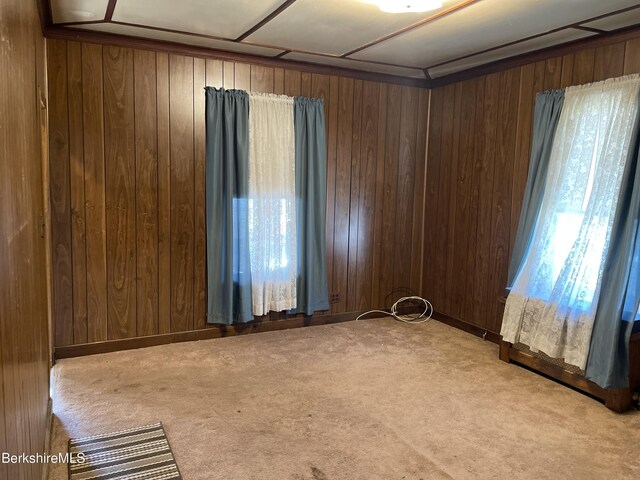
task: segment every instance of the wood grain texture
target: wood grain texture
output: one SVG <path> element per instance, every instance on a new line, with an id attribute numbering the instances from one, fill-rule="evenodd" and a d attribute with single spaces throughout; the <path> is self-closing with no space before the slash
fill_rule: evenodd
<path id="1" fill-rule="evenodd" d="M 497 319 L 497 295 L 493 294 L 506 286 L 509 257 L 511 198 L 513 162 L 515 143 L 515 134 L 517 122 L 501 122 L 497 131 L 496 146 L 496 154 L 494 166 L 491 225 L 490 274 L 489 278 L 487 298 L 492 309 L 488 329 L 492 331 L 498 331 L 502 319 Z M 501 73 L 500 86 L 499 118 L 517 118 L 518 93 L 520 80 L 520 69 L 511 69 Z"/>
<path id="2" fill-rule="evenodd" d="M 378 140 L 378 125 L 379 119 L 377 113 L 379 98 L 379 84 L 365 81 L 363 85 L 362 106 L 361 130 L 359 186 L 358 199 L 359 206 L 357 222 L 358 240 L 356 252 L 357 260 L 357 268 L 355 279 L 354 305 L 352 305 L 351 310 L 365 309 L 371 305 L 372 279 L 371 275 L 373 260 L 373 235 L 375 200 L 375 187 Z"/>
<path id="3" fill-rule="evenodd" d="M 453 193 L 450 197 L 448 212 L 445 209 L 442 213 L 445 217 L 447 221 L 446 231 L 447 245 L 445 271 L 446 282 L 445 287 L 445 292 L 451 292 L 455 274 L 454 269 L 454 260 L 457 254 L 455 250 L 455 218 L 458 207 L 457 203 L 458 199 Z M 457 172 L 460 154 L 459 147 L 462 115 L 453 115 L 452 134 L 452 140 L 449 145 L 450 149 L 450 162 L 448 170 L 447 180 L 449 192 L 457 192 Z M 461 112 L 462 92 L 462 85 L 455 85 L 454 106 L 454 112 Z M 452 295 L 445 295 L 444 302 L 446 312 L 451 312 L 453 300 Z"/>
<path id="4" fill-rule="evenodd" d="M 471 203 L 474 192 L 473 183 L 474 177 L 473 152 L 474 146 L 473 142 L 475 131 L 476 83 L 472 80 L 463 83 L 460 99 L 461 103 L 460 111 L 461 115 L 458 138 L 458 150 L 456 171 L 452 173 L 452 180 L 455 180 L 454 190 L 456 196 L 455 209 L 453 219 L 453 250 L 451 283 L 448 287 L 451 293 L 450 298 L 449 314 L 457 318 L 463 315 L 465 304 L 466 294 L 468 287 L 467 283 L 470 277 L 468 269 L 472 266 L 467 261 L 468 250 L 471 227 L 470 223 L 475 217 L 475 211 L 471 211 Z"/>
<path id="5" fill-rule="evenodd" d="M 69 140 L 69 126 L 67 68 L 67 56 L 66 41 L 52 41 L 48 42 L 49 110 L 50 123 L 49 140 L 51 222 L 51 229 L 53 260 L 53 288 L 55 316 L 62 320 L 55 324 L 56 345 L 73 344 L 73 303 L 71 226 Z"/>
<path id="6" fill-rule="evenodd" d="M 225 88 L 232 88 L 244 90 L 248 91 L 251 90 L 251 65 L 244 63 L 234 63 L 234 83 L 233 87 L 227 87 L 225 82 Z"/>
<path id="7" fill-rule="evenodd" d="M 427 132 L 429 114 L 430 91 L 424 89 L 418 89 L 417 93 L 418 97 L 417 119 L 415 139 L 416 143 L 415 152 L 414 190 L 413 201 L 413 218 L 411 223 L 412 231 L 410 273 L 409 285 L 412 291 L 418 293 L 423 290 L 423 283 L 422 276 L 424 257 L 423 241 L 424 231 L 424 223 L 426 164 Z"/>
<path id="8" fill-rule="evenodd" d="M 207 287 L 206 282 L 206 194 L 205 190 L 206 176 L 206 154 L 205 147 L 206 143 L 205 120 L 205 101 L 204 88 L 206 84 L 206 67 L 205 60 L 196 58 L 194 62 L 193 90 L 194 156 L 194 179 L 195 183 L 194 224 L 195 233 L 194 246 L 194 291 L 193 306 L 194 328 L 205 328 L 206 324 Z"/>
<path id="9" fill-rule="evenodd" d="M 333 292 L 337 293 L 344 292 L 340 297 L 339 301 L 333 305 L 332 312 L 337 313 L 345 312 L 347 303 L 346 295 L 348 284 L 349 237 L 350 215 L 351 167 L 352 137 L 351 132 L 353 121 L 353 96 L 354 80 L 341 78 L 339 87 L 338 102 L 338 121 L 336 181 L 335 192 L 335 210 L 333 264 Z M 299 87 L 299 82 L 294 82 L 294 86 L 290 86 L 291 90 Z M 287 92 L 286 75 L 285 77 L 285 92 Z"/>
<path id="10" fill-rule="evenodd" d="M 402 88 L 395 85 L 388 85 L 387 92 L 387 115 L 384 164 L 384 176 L 382 206 L 381 253 L 380 266 L 378 281 L 379 285 L 378 294 L 378 304 L 384 307 L 386 297 L 390 292 L 404 285 L 394 286 L 394 260 L 396 256 L 395 247 L 396 230 L 397 186 L 399 159 L 400 135 L 400 120 L 402 112 Z M 389 121 L 395 118 L 399 121 Z"/>
<path id="11" fill-rule="evenodd" d="M 497 334 L 501 327 L 501 310 L 497 299 L 503 295 L 510 256 L 516 233 L 528 171 L 535 96 L 540 91 L 588 83 L 622 75 L 640 72 L 640 40 L 631 38 L 621 42 L 587 48 L 456 83 L 433 89 L 429 118 L 424 224 L 423 296 L 433 301 L 436 310 L 448 317 Z"/>
<path id="12" fill-rule="evenodd" d="M 103 74 L 103 55 L 102 46 L 93 44 L 82 44 L 82 84 L 84 143 L 84 176 L 86 231 L 87 290 L 87 321 L 88 325 L 87 342 L 103 341 L 107 339 L 107 274 L 106 229 L 105 169 L 104 146 Z"/>
<path id="13" fill-rule="evenodd" d="M 205 82 L 206 86 L 212 86 L 218 88 L 223 87 L 223 61 L 218 60 L 207 59 L 205 66 L 205 76 L 206 74 Z M 204 92 L 202 92 L 202 97 L 204 100 Z"/>
<path id="14" fill-rule="evenodd" d="M 84 169 L 84 159 L 82 75 L 82 51 L 81 44 L 76 42 L 67 42 L 67 65 L 69 132 L 69 156 L 71 225 L 73 285 L 72 289 L 74 325 L 73 330 L 73 343 L 87 342 L 87 297 L 86 290 L 87 286 L 86 243 L 86 227 Z"/>
<path id="15" fill-rule="evenodd" d="M 350 188 L 348 240 L 348 269 L 346 297 L 347 298 L 346 311 L 355 311 L 357 297 L 356 288 L 357 283 L 358 253 L 358 221 L 360 209 L 360 185 L 361 181 L 360 174 L 360 149 L 362 134 L 362 124 L 363 114 L 362 107 L 363 81 L 355 80 L 352 100 L 353 104 L 353 115 L 350 163 Z M 303 74 L 303 96 L 305 91 L 305 74 Z"/>
<path id="16" fill-rule="evenodd" d="M 377 147 L 376 165 L 375 188 L 375 198 L 374 219 L 372 246 L 372 257 L 371 283 L 372 287 L 371 292 L 372 307 L 379 309 L 384 306 L 381 302 L 380 284 L 379 280 L 380 276 L 382 257 L 382 223 L 384 211 L 384 178 L 386 142 L 387 114 L 387 92 L 388 86 L 381 83 L 378 100 L 378 124 Z"/>
<path id="17" fill-rule="evenodd" d="M 84 136 L 84 180 L 86 211 L 87 298 L 88 334 L 74 339 L 74 320 L 80 316 L 71 303 L 58 306 L 68 317 L 59 328 L 70 338 L 57 346 L 193 331 L 206 328 L 206 266 L 204 85 L 324 99 L 327 151 L 327 263 L 329 290 L 340 295 L 329 313 L 343 313 L 384 306 L 388 292 L 399 287 L 420 288 L 422 268 L 416 258 L 423 249 L 424 161 L 429 103 L 428 90 L 257 65 L 82 43 L 82 122 L 71 123 L 72 133 L 66 128 L 71 114 L 68 108 L 52 119 L 55 129 L 64 131 L 60 145 L 63 170 L 70 173 L 69 138 Z M 71 232 L 71 205 L 67 208 L 69 235 L 60 252 L 77 253 Z M 290 318 L 284 312 L 274 312 L 257 320 L 265 322 Z M 79 196 L 75 181 L 67 187 L 70 200 Z M 69 45 L 63 42 L 64 58 L 60 58 L 66 76 L 68 69 L 66 55 Z M 71 285 L 73 274 L 67 274 Z"/>
<path id="18" fill-rule="evenodd" d="M 134 113 L 134 77 L 133 50 L 116 47 L 104 47 L 103 52 L 105 119 L 105 163 L 106 167 L 105 182 L 106 195 L 107 261 L 108 339 L 128 338 L 136 336 L 137 329 L 136 260 L 136 218 L 135 211 L 136 203 Z"/>
<path id="19" fill-rule="evenodd" d="M 640 73 L 640 38 L 636 38 L 638 39 L 633 39 L 626 42 L 625 47 L 623 74 L 627 75 L 635 73 Z"/>
<path id="20" fill-rule="evenodd" d="M 156 56 L 157 72 L 157 91 L 158 165 L 158 230 L 159 280 L 158 284 L 159 298 L 158 312 L 159 316 L 159 333 L 169 333 L 171 329 L 171 284 L 170 280 L 171 272 L 171 208 L 170 204 L 171 186 L 170 154 L 169 103 L 169 58 L 167 54 L 157 52 Z"/>
<path id="21" fill-rule="evenodd" d="M 328 290 L 330 293 L 334 291 L 334 258 L 333 254 L 334 250 L 335 214 L 335 199 L 337 167 L 337 150 L 336 152 L 337 138 L 338 98 L 339 81 L 338 77 L 332 76 L 329 80 L 329 88 L 328 97 L 324 98 L 325 105 L 327 145 L 327 193 L 326 228 L 325 232 L 326 244 L 326 254 L 328 285 Z M 283 92 L 285 87 L 285 72 L 283 72 L 282 84 Z"/>
<path id="22" fill-rule="evenodd" d="M 595 51 L 593 81 L 600 81 L 609 78 L 621 76 L 623 74 L 625 54 L 625 43 L 623 42 L 599 47 Z"/>
<path id="23" fill-rule="evenodd" d="M 169 60 L 170 91 L 169 96 L 170 116 L 171 198 L 171 273 L 170 277 L 171 303 L 171 332 L 187 331 L 193 328 L 194 247 L 195 233 L 194 225 L 195 203 L 195 176 L 193 133 L 193 71 L 194 59 L 190 57 L 170 55 Z"/>
<path id="24" fill-rule="evenodd" d="M 398 148 L 397 191 L 396 201 L 393 276 L 393 288 L 411 289 L 411 270 L 412 262 L 416 260 L 411 256 L 412 250 L 412 234 L 414 199 L 414 186 L 416 178 L 416 142 L 418 111 L 416 107 L 419 103 L 418 90 L 412 87 L 401 87 L 401 111 L 400 132 Z M 407 296 L 407 290 L 393 295 L 390 301 L 394 301 L 403 296 Z"/>
<path id="25" fill-rule="evenodd" d="M 55 158 L 47 166 L 47 86 L 44 74 L 45 52 L 36 3 L 31 1 L 8 0 L 0 2 L 0 29 L 1 33 L 0 64 L 0 266 L 2 273 L 0 284 L 0 451 L 15 455 L 45 454 L 46 429 L 51 419 L 48 415 L 50 351 L 49 345 L 47 265 L 50 220 L 46 216 L 45 202 L 56 201 L 56 212 L 52 212 L 56 229 L 55 244 L 60 247 L 62 274 L 54 280 L 58 310 L 70 322 L 56 333 L 62 341 L 70 341 L 75 332 L 72 292 L 74 267 L 72 260 L 71 243 L 62 246 L 62 242 L 71 242 L 71 187 L 69 150 L 79 155 L 77 138 L 70 146 L 67 128 L 60 126 L 51 140 Z M 55 106 L 56 116 L 67 112 L 67 79 L 72 77 L 74 89 L 77 70 L 68 77 L 66 70 L 66 44 L 49 45 L 60 65 L 56 70 L 50 90 L 62 93 Z M 43 463 L 9 463 L 1 462 L 0 479 L 39 480 L 43 478 Z M 51 167 L 55 168 L 55 183 L 64 187 L 65 191 L 52 193 L 51 199 L 44 196 L 43 183 Z M 66 181 L 59 178 L 61 171 L 68 173 Z"/>
<path id="26" fill-rule="evenodd" d="M 135 50 L 134 55 L 135 128 L 135 185 L 136 265 L 137 296 L 136 305 L 136 336 L 158 334 L 158 203 L 157 180 L 158 173 L 157 158 L 157 122 L 156 99 L 157 80 L 156 75 L 156 56 L 154 52 Z"/>

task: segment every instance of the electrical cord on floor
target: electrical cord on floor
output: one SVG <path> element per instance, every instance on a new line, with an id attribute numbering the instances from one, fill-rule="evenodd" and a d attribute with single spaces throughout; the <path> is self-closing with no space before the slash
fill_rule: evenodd
<path id="1" fill-rule="evenodd" d="M 408 290 L 411 294 L 411 295 L 400 298 L 392 305 L 389 311 L 385 310 L 371 310 L 363 313 L 356 318 L 356 321 L 367 315 L 374 313 L 381 313 L 387 316 L 391 316 L 397 320 L 406 323 L 417 324 L 424 323 L 432 319 L 433 307 L 429 301 L 419 296 L 413 294 L 413 292 L 406 288 L 404 289 L 397 289 L 391 292 L 387 295 L 387 299 L 393 292 Z M 424 310 L 420 313 L 408 314 L 400 315 L 398 312 L 400 304 L 405 303 L 406 302 L 422 302 L 424 305 Z"/>

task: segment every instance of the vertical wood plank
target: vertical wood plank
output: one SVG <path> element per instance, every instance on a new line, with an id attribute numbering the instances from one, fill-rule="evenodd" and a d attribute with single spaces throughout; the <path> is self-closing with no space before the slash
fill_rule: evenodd
<path id="1" fill-rule="evenodd" d="M 312 74 L 307 72 L 302 72 L 301 77 L 301 95 L 305 97 L 310 97 L 311 95 L 312 81 Z"/>
<path id="2" fill-rule="evenodd" d="M 482 157 L 478 174 L 480 187 L 478 194 L 478 218 L 476 236 L 477 251 L 473 294 L 474 298 L 473 318 L 476 325 L 486 327 L 491 310 L 487 301 L 487 284 L 490 273 L 490 263 L 489 252 L 491 248 L 491 232 L 492 194 L 494 170 L 494 161 L 498 116 L 499 89 L 494 86 L 500 84 L 500 72 L 485 76 L 484 114 L 482 128 L 483 134 Z"/>
<path id="3" fill-rule="evenodd" d="M 444 92 L 444 87 L 431 90 L 431 102 L 428 134 L 429 140 L 427 153 L 424 234 L 424 247 L 425 255 L 423 265 L 423 293 L 431 302 L 435 304 L 435 293 L 439 279 L 437 278 L 435 266 L 436 259 L 440 252 L 437 240 L 437 215 L 438 209 L 441 159 L 440 152 L 441 141 Z"/>
<path id="4" fill-rule="evenodd" d="M 284 74 L 284 94 L 291 96 L 298 96 L 302 95 L 301 72 L 287 69 Z"/>
<path id="5" fill-rule="evenodd" d="M 605 45 L 597 48 L 595 54 L 593 80 L 595 82 L 611 78 L 617 77 L 622 75 L 624 70 L 625 48 L 625 42 L 620 42 L 615 44 Z"/>
<path id="6" fill-rule="evenodd" d="M 41 235 L 42 220 L 47 211 L 44 206 L 53 200 L 42 183 L 48 184 L 47 150 L 57 141 L 67 138 L 62 128 L 54 128 L 58 133 L 50 144 L 46 137 L 46 87 L 43 72 L 45 58 L 44 45 L 35 2 L 2 1 L 0 5 L 1 42 L 0 57 L 0 188 L 0 263 L 2 267 L 2 280 L 0 284 L 0 451 L 28 455 L 42 453 L 47 419 L 49 358 L 47 340 L 48 335 L 47 314 L 49 309 L 47 280 L 49 239 Z M 3 461 L 0 465 L 0 479 L 34 480 L 42 478 L 44 471 L 43 464 L 8 463 Z M 61 62 L 59 71 L 52 75 L 53 91 L 67 89 L 66 78 L 59 74 L 67 65 Z M 51 163 L 63 159 L 69 168 L 69 158 L 61 155 L 70 146 L 58 146 L 55 153 L 60 156 Z M 59 42 L 58 59 L 66 61 L 66 43 Z M 67 111 L 56 105 L 57 114 Z M 71 255 L 71 242 L 67 250 Z M 70 262 L 68 273 L 72 274 Z M 68 289 L 72 285 L 69 277 Z M 73 323 L 69 323 L 73 334 Z"/>
<path id="7" fill-rule="evenodd" d="M 459 159 L 460 128 L 461 118 L 462 84 L 456 84 L 453 111 L 453 125 L 452 135 L 450 143 L 450 162 L 447 166 L 447 175 L 449 186 L 449 208 L 447 216 L 448 231 L 446 234 L 446 256 L 444 302 L 444 311 L 447 315 L 452 316 L 452 286 L 454 282 L 454 259 L 457 254 L 455 250 L 455 216 L 457 208 L 457 174 Z"/>
<path id="8" fill-rule="evenodd" d="M 339 88 L 339 79 L 335 76 L 331 76 L 329 82 L 329 96 L 325 100 L 325 108 L 328 112 L 326 116 L 327 140 L 327 199 L 326 222 L 326 247 L 327 267 L 328 289 L 329 293 L 335 291 L 333 271 L 334 269 L 334 246 L 336 189 L 337 151 L 338 104 Z M 282 87 L 284 92 L 284 72 L 283 70 Z"/>
<path id="9" fill-rule="evenodd" d="M 87 343 L 87 295 L 86 290 L 87 280 L 86 245 L 84 155 L 82 79 L 82 47 L 80 43 L 74 42 L 67 42 L 68 111 L 69 139 L 70 181 L 71 205 L 71 227 L 72 249 L 73 281 L 73 344 Z"/>
<path id="10" fill-rule="evenodd" d="M 476 261 L 478 246 L 476 242 L 480 218 L 479 214 L 480 206 L 481 175 L 483 166 L 484 144 L 485 140 L 484 129 L 485 77 L 480 77 L 474 80 L 476 92 L 475 105 L 475 116 L 473 122 L 474 133 L 473 144 L 474 161 L 471 166 L 472 171 L 470 209 L 472 213 L 468 234 L 469 238 L 467 256 L 467 271 L 464 320 L 473 324 L 479 323 L 474 314 L 474 300 L 476 285 Z"/>
<path id="11" fill-rule="evenodd" d="M 274 82 L 273 93 L 279 95 L 284 94 L 284 68 L 274 68 Z"/>
<path id="12" fill-rule="evenodd" d="M 499 332 L 502 319 L 497 316 L 498 300 L 505 288 L 509 258 L 510 225 L 513 165 L 513 159 L 515 144 L 516 122 L 511 121 L 499 123 L 496 147 L 496 153 L 494 169 L 492 204 L 493 204 L 491 222 L 492 227 L 491 236 L 490 267 L 487 297 L 487 311 L 491 313 L 487 328 L 495 332 Z M 505 71 L 501 73 L 499 112 L 499 118 L 516 119 L 517 112 L 520 77 L 520 69 L 516 68 Z"/>
<path id="13" fill-rule="evenodd" d="M 169 333 L 171 329 L 171 195 L 170 119 L 169 104 L 169 56 L 165 53 L 157 53 L 157 102 L 158 168 L 158 231 L 159 281 L 158 290 L 159 302 L 158 311 L 159 333 Z"/>
<path id="14" fill-rule="evenodd" d="M 55 330 L 55 345 L 60 346 L 73 344 L 72 252 L 71 233 L 70 177 L 69 153 L 67 57 L 66 42 L 61 40 L 52 40 L 48 43 L 49 107 L 50 125 L 49 140 L 51 223 L 52 258 L 53 264 L 53 283 Z"/>
<path id="15" fill-rule="evenodd" d="M 574 55 L 573 76 L 572 81 L 573 85 L 579 85 L 589 83 L 593 81 L 595 54 L 595 49 L 586 49 L 576 52 Z"/>
<path id="16" fill-rule="evenodd" d="M 640 38 L 629 40 L 625 43 L 624 61 L 623 74 L 626 75 L 636 73 L 640 73 Z"/>
<path id="17" fill-rule="evenodd" d="M 169 55 L 170 89 L 169 95 L 170 115 L 171 226 L 171 332 L 187 331 L 193 328 L 194 255 L 194 205 L 195 199 L 193 125 L 193 92 L 194 70 L 193 58 L 179 55 Z M 236 64 L 236 75 L 238 72 L 238 64 Z"/>
<path id="18" fill-rule="evenodd" d="M 206 67 L 206 86 L 209 86 L 219 88 L 223 87 L 223 63 L 221 60 L 207 59 L 205 69 Z"/>
<path id="19" fill-rule="evenodd" d="M 372 287 L 371 273 L 373 264 L 373 229 L 375 217 L 375 190 L 378 131 L 379 83 L 363 82 L 360 161 L 359 209 L 357 221 L 357 266 L 354 305 L 353 310 L 365 310 L 370 308 Z"/>
<path id="20" fill-rule="evenodd" d="M 360 193 L 360 154 L 362 119 L 363 115 L 362 108 L 362 102 L 363 84 L 362 80 L 355 80 L 354 84 L 353 105 L 353 122 L 350 129 L 352 136 L 351 161 L 351 180 L 350 193 L 348 255 L 347 295 L 347 311 L 354 311 L 356 307 L 356 300 L 357 296 L 356 287 L 357 280 L 358 223 L 360 204 L 359 191 Z M 303 72 L 303 95 L 308 96 L 309 94 L 305 92 L 305 75 Z"/>
<path id="21" fill-rule="evenodd" d="M 250 91 L 251 89 L 251 68 L 250 64 L 242 63 L 235 63 L 234 66 L 235 71 L 234 75 L 234 79 L 235 83 L 233 88 L 241 90 Z"/>
<path id="22" fill-rule="evenodd" d="M 394 276 L 394 262 L 396 254 L 395 248 L 396 228 L 396 221 L 395 216 L 397 208 L 398 164 L 400 141 L 400 130 L 402 106 L 402 88 L 396 85 L 389 85 L 387 91 L 387 117 L 384 166 L 383 207 L 381 241 L 381 255 L 379 285 L 379 299 L 378 303 L 386 307 L 385 300 L 393 288 Z"/>
<path id="23" fill-rule="evenodd" d="M 401 99 L 400 135 L 398 147 L 397 186 L 397 195 L 395 219 L 396 223 L 394 246 L 395 259 L 393 269 L 394 274 L 393 283 L 393 289 L 410 288 L 411 270 L 412 224 L 413 216 L 416 151 L 416 134 L 418 114 L 417 110 L 419 99 L 417 89 L 410 87 L 402 87 Z M 407 291 L 402 291 L 393 296 L 393 302 L 402 296 L 406 296 Z"/>
<path id="24" fill-rule="evenodd" d="M 435 310 L 442 313 L 446 313 L 447 289 L 447 262 L 450 248 L 449 244 L 451 197 L 450 189 L 451 185 L 452 151 L 454 135 L 454 126 L 456 87 L 455 83 L 444 87 L 443 98 L 443 111 L 441 133 L 439 180 L 438 195 L 439 199 L 435 227 L 437 231 L 437 243 L 439 250 L 434 263 L 435 273 L 437 281 L 433 299 L 433 305 Z"/>
<path id="25" fill-rule="evenodd" d="M 135 179 L 134 94 L 133 51 L 125 48 L 105 47 L 103 51 L 105 118 L 105 134 L 107 257 L 108 338 L 109 340 L 136 337 L 136 254 Z"/>
<path id="26" fill-rule="evenodd" d="M 237 88 L 235 85 L 235 63 L 233 62 L 223 61 L 223 87 L 226 89 L 232 89 Z"/>
<path id="27" fill-rule="evenodd" d="M 149 51 L 135 50 L 134 55 L 135 122 L 136 192 L 135 196 L 136 206 L 137 295 L 136 336 L 158 334 L 158 286 L 160 279 L 158 273 L 158 172 L 156 92 L 157 87 L 156 68 L 156 53 Z"/>
<path id="28" fill-rule="evenodd" d="M 274 89 L 274 68 L 257 65 L 251 65 L 250 70 L 250 90 L 254 92 L 272 93 Z"/>
<path id="29" fill-rule="evenodd" d="M 545 65 L 545 77 L 544 90 L 556 89 L 559 88 L 562 80 L 562 67 L 563 61 L 562 57 L 555 57 L 550 59 L 546 60 Z"/>
<path id="30" fill-rule="evenodd" d="M 562 68 L 561 79 L 559 88 L 565 88 L 571 85 L 572 83 L 574 56 L 573 54 L 569 54 L 562 57 Z M 534 69 L 534 65 L 533 64 L 523 67 L 523 69 L 526 67 L 530 67 L 532 71 Z"/>
<path id="31" fill-rule="evenodd" d="M 83 43 L 82 48 L 83 59 L 82 64 L 85 184 L 87 287 L 88 342 L 106 341 L 107 337 L 107 278 L 105 172 L 104 145 L 103 75 L 103 54 L 101 45 Z"/>
<path id="32" fill-rule="evenodd" d="M 352 138 L 351 131 L 353 119 L 354 80 L 340 77 L 339 87 L 338 110 L 337 145 L 336 187 L 335 200 L 335 223 L 333 273 L 334 292 L 340 295 L 339 302 L 335 303 L 333 311 L 337 313 L 346 311 L 346 302 L 348 274 L 349 234 L 349 215 Z M 292 91 L 287 89 L 287 70 L 285 76 L 285 91 Z"/>
<path id="33" fill-rule="evenodd" d="M 423 226 L 425 202 L 426 149 L 428 119 L 429 117 L 429 90 L 425 89 L 418 89 L 417 117 L 416 138 L 415 184 L 412 229 L 411 264 L 411 269 L 410 288 L 419 295 L 422 295 L 422 266 L 424 261 L 423 240 L 424 229 Z"/>
<path id="34" fill-rule="evenodd" d="M 374 215 L 372 264 L 371 279 L 372 288 L 371 295 L 371 308 L 381 309 L 383 306 L 380 302 L 380 274 L 382 258 L 382 229 L 384 206 L 384 175 L 386 154 L 385 156 L 387 120 L 387 106 L 388 102 L 387 95 L 388 84 L 381 83 L 379 87 L 378 108 L 378 132 L 376 166 L 375 189 L 375 202 Z"/>
<path id="35" fill-rule="evenodd" d="M 532 99 L 532 103 L 535 103 L 535 95 L 540 92 L 544 91 L 545 69 L 545 61 L 535 62 L 534 69 L 534 95 Z"/>
<path id="36" fill-rule="evenodd" d="M 451 275 L 453 280 L 450 289 L 450 298 L 449 313 L 452 317 L 464 319 L 465 313 L 465 301 L 468 289 L 467 280 L 469 276 L 467 256 L 469 244 L 470 223 L 476 212 L 471 210 L 471 197 L 473 193 L 474 139 L 475 134 L 476 82 L 472 80 L 461 83 L 461 104 L 458 114 L 461 118 L 458 139 L 458 162 L 455 177 L 456 181 L 455 185 L 456 205 L 453 221 L 454 225 L 453 244 L 453 261 Z"/>
<path id="37" fill-rule="evenodd" d="M 205 148 L 206 144 L 205 131 L 205 99 L 204 95 L 205 77 L 205 61 L 197 58 L 194 61 L 193 91 L 194 99 L 193 117 L 194 129 L 194 148 L 195 162 L 194 169 L 195 191 L 195 229 L 194 252 L 194 329 L 206 328 L 206 304 L 207 300 L 206 283 L 206 197 L 205 191 L 206 183 L 206 153 Z"/>

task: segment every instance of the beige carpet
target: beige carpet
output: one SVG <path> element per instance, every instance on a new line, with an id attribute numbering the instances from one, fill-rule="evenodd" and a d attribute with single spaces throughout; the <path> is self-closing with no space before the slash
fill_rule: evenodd
<path id="1" fill-rule="evenodd" d="M 615 415 L 598 402 L 519 367 L 498 361 L 497 346 L 435 321 L 419 326 L 381 319 L 148 348 L 59 361 L 55 368 L 53 452 L 65 451 L 68 436 L 85 436 L 162 421 L 185 479 L 227 480 L 446 479 L 640 479 L 640 412 Z M 52 465 L 50 479 L 66 479 L 66 465 Z"/>

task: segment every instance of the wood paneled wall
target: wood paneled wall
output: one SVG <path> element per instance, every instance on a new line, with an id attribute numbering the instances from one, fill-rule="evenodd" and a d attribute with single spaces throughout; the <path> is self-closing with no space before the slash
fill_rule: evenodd
<path id="1" fill-rule="evenodd" d="M 44 230 L 42 135 L 46 134 L 44 40 L 42 36 L 36 4 L 33 0 L 3 0 L 0 4 L 0 131 L 0 450 L 15 455 L 43 453 L 45 449 L 45 436 L 49 419 L 47 414 L 49 393 L 48 301 L 46 277 L 46 252 Z M 0 464 L 0 479 L 41 480 L 43 464 Z"/>
<path id="2" fill-rule="evenodd" d="M 424 294 L 432 300 L 436 311 L 493 332 L 499 332 L 502 320 L 497 298 L 504 294 L 508 267 L 521 207 L 528 169 L 534 101 L 537 92 L 598 81 L 627 74 L 640 72 L 640 37 L 629 41 L 597 47 L 452 84 L 432 90 L 427 162 L 427 198 L 425 214 L 425 231 Z"/>
<path id="3" fill-rule="evenodd" d="M 428 90 L 283 69 L 88 43 L 54 40 L 49 42 L 51 204 L 53 213 L 54 294 L 56 347 L 205 328 L 206 301 L 204 85 L 321 98 L 325 100 L 328 151 L 327 224 L 327 260 L 330 292 L 339 293 L 340 301 L 332 305 L 332 314 L 381 307 L 388 292 L 401 286 L 420 291 L 425 147 L 429 94 Z M 277 312 L 264 321 L 279 319 Z"/>

